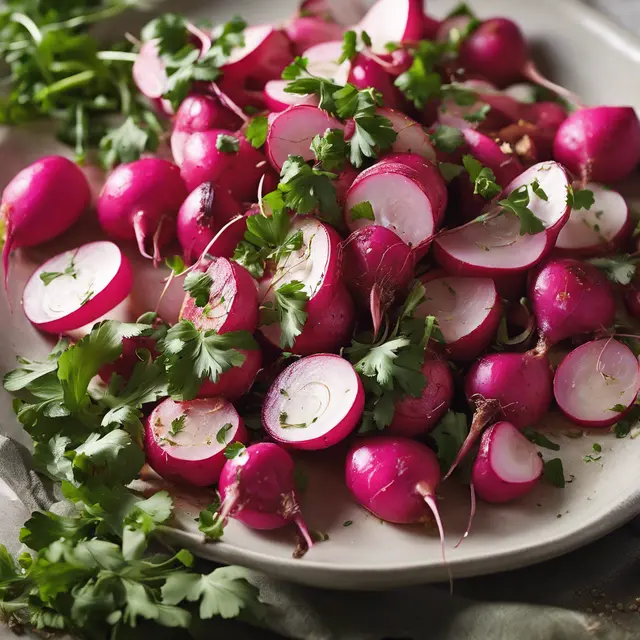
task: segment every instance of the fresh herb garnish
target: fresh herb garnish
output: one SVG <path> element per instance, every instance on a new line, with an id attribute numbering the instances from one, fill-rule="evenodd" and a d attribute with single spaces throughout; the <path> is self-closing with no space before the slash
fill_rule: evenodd
<path id="1" fill-rule="evenodd" d="M 430 136 L 431 140 L 435 146 L 437 150 L 447 153 L 452 153 L 457 149 L 464 144 L 464 137 L 460 130 L 454 127 L 442 125 L 437 125 Z"/>
<path id="2" fill-rule="evenodd" d="M 196 305 L 201 308 L 205 306 L 209 301 L 210 291 L 213 281 L 211 277 L 206 272 L 192 271 L 186 275 L 183 285 L 185 292 L 189 293 Z"/>
<path id="3" fill-rule="evenodd" d="M 243 444 L 239 442 L 235 442 L 227 445 L 224 451 L 224 456 L 228 459 L 232 459 L 240 455 L 244 452 L 246 448 Z"/>
<path id="4" fill-rule="evenodd" d="M 555 458 L 544 462 L 543 469 L 543 476 L 546 482 L 559 488 L 565 488 L 565 481 L 563 465 L 561 459 Z"/>
<path id="5" fill-rule="evenodd" d="M 351 208 L 349 213 L 352 221 L 363 219 L 375 221 L 375 217 L 371 203 L 369 201 L 365 201 L 351 207 Z"/>
<path id="6" fill-rule="evenodd" d="M 69 265 L 62 271 L 56 272 L 40 272 L 40 278 L 46 287 L 51 283 L 51 282 L 60 277 L 65 276 L 70 276 L 75 279 L 77 278 L 77 273 L 74 260 L 75 254 L 71 257 Z"/>
<path id="7" fill-rule="evenodd" d="M 545 435 L 532 429 L 527 428 L 523 433 L 531 442 L 541 447 L 556 451 L 560 450 L 560 445 L 552 441 Z"/>
<path id="8" fill-rule="evenodd" d="M 545 228 L 542 222 L 528 207 L 530 199 L 529 196 L 529 185 L 522 185 L 510 193 L 505 200 L 504 199 L 497 202 L 503 209 L 516 215 L 520 221 L 520 235 L 541 233 Z"/>
<path id="9" fill-rule="evenodd" d="M 294 280 L 279 287 L 274 291 L 274 301 L 265 303 L 261 311 L 261 322 L 266 325 L 278 322 L 281 328 L 280 346 L 284 349 L 291 348 L 295 342 L 295 338 L 302 332 L 308 315 L 306 311 L 306 307 L 309 297 L 302 282 Z"/>
<path id="10" fill-rule="evenodd" d="M 266 116 L 254 116 L 249 123 L 245 134 L 247 139 L 254 148 L 261 148 L 265 143 L 268 131 L 268 122 Z"/>
<path id="11" fill-rule="evenodd" d="M 230 423 L 227 423 L 221 427 L 217 433 L 216 438 L 218 443 L 223 445 L 227 445 L 227 436 L 229 432 L 233 427 Z"/>
<path id="12" fill-rule="evenodd" d="M 183 414 L 173 420 L 172 420 L 170 428 L 168 433 L 172 437 L 177 436 L 180 432 L 184 430 L 185 426 L 186 416 L 187 415 Z"/>
<path id="13" fill-rule="evenodd" d="M 575 189 L 571 184 L 567 188 L 567 196 L 566 200 L 569 207 L 576 210 L 583 209 L 590 209 L 595 201 L 594 195 L 592 191 L 587 189 Z"/>
<path id="14" fill-rule="evenodd" d="M 224 153 L 230 154 L 234 154 L 238 153 L 240 146 L 240 142 L 238 138 L 234 136 L 226 134 L 218 134 L 216 141 L 216 149 Z"/>
<path id="15" fill-rule="evenodd" d="M 322 165 L 322 168 L 327 171 L 341 171 L 344 167 L 349 156 L 349 145 L 344 139 L 344 132 L 339 129 L 327 129 L 322 136 L 316 135 L 312 141 L 311 147 L 316 157 L 317 162 Z"/>
<path id="16" fill-rule="evenodd" d="M 496 175 L 487 167 L 485 167 L 471 155 L 463 155 L 463 164 L 469 176 L 470 182 L 474 185 L 474 189 L 473 193 L 479 195 L 488 200 L 492 199 L 502 191 L 502 187 L 496 183 Z"/>
<path id="17" fill-rule="evenodd" d="M 615 256 L 599 258 L 592 258 L 587 261 L 601 270 L 611 282 L 622 285 L 627 285 L 631 283 L 636 275 L 638 259 L 637 257 L 633 257 L 628 254 L 619 254 Z"/>

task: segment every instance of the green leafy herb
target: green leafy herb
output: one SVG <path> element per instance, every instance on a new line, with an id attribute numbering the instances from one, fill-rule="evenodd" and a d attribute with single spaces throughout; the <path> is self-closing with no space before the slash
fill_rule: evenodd
<path id="1" fill-rule="evenodd" d="M 175 255 L 165 259 L 165 263 L 168 268 L 172 271 L 174 275 L 179 275 L 185 271 L 186 266 L 182 257 L 178 255 Z"/>
<path id="2" fill-rule="evenodd" d="M 471 123 L 478 123 L 483 122 L 486 118 L 492 107 L 488 104 L 483 104 L 475 111 L 463 114 L 463 119 Z"/>
<path id="3" fill-rule="evenodd" d="M 413 60 L 409 69 L 398 76 L 395 81 L 395 85 L 400 89 L 406 98 L 412 102 L 418 110 L 424 109 L 428 101 L 441 96 L 442 78 L 435 68 L 444 50 L 442 45 L 428 41 L 421 41 L 413 52 Z"/>
<path id="4" fill-rule="evenodd" d="M 349 30 L 344 33 L 343 39 L 342 52 L 340 57 L 338 61 L 340 64 L 348 60 L 352 60 L 357 53 L 357 36 L 356 32 L 352 30 Z"/>
<path id="5" fill-rule="evenodd" d="M 224 456 L 228 459 L 232 459 L 240 455 L 244 452 L 246 448 L 243 444 L 239 442 L 235 442 L 227 445 L 224 451 Z"/>
<path id="6" fill-rule="evenodd" d="M 584 456 L 583 457 L 583 461 L 587 463 L 592 462 L 596 462 L 598 461 L 603 457 L 599 455 L 597 456 L 593 456 L 592 454 L 588 454 Z"/>
<path id="7" fill-rule="evenodd" d="M 609 280 L 616 284 L 627 285 L 631 283 L 636 274 L 638 259 L 627 254 L 619 254 L 611 257 L 595 258 L 589 259 L 588 262 L 602 270 Z"/>
<path id="8" fill-rule="evenodd" d="M 351 207 L 350 212 L 350 216 L 352 221 L 363 219 L 375 221 L 375 217 L 371 203 L 369 201 L 365 201 Z"/>
<path id="9" fill-rule="evenodd" d="M 169 431 L 169 435 L 173 437 L 177 436 L 180 432 L 184 430 L 185 426 L 186 415 L 183 414 L 171 421 L 171 426 Z"/>
<path id="10" fill-rule="evenodd" d="M 240 142 L 238 138 L 234 136 L 226 134 L 218 134 L 216 141 L 216 149 L 224 153 L 230 154 L 234 154 L 238 153 L 240 146 Z"/>
<path id="11" fill-rule="evenodd" d="M 450 182 L 461 174 L 464 169 L 463 166 L 451 163 L 445 162 L 438 162 L 438 168 L 442 176 L 447 183 Z"/>
<path id="12" fill-rule="evenodd" d="M 556 451 L 560 449 L 560 445 L 552 441 L 545 435 L 532 429 L 528 428 L 529 429 L 525 429 L 524 434 L 530 441 L 539 446 L 552 450 Z"/>
<path id="13" fill-rule="evenodd" d="M 617 404 L 612 407 L 608 410 L 619 413 L 626 411 L 626 407 L 624 405 L 620 404 Z"/>
<path id="14" fill-rule="evenodd" d="M 535 234 L 544 231 L 544 226 L 541 220 L 528 208 L 529 200 L 528 185 L 524 185 L 512 191 L 506 199 L 497 202 L 503 209 L 515 214 L 520 220 L 520 235 L 531 234 Z"/>
<path id="15" fill-rule="evenodd" d="M 266 302 L 262 310 L 261 319 L 263 324 L 272 324 L 279 321 L 281 332 L 280 345 L 282 349 L 292 348 L 296 338 L 302 332 L 308 315 L 306 311 L 306 307 L 309 297 L 302 282 L 294 280 L 277 288 L 274 293 L 274 302 Z"/>
<path id="16" fill-rule="evenodd" d="M 578 210 L 583 208 L 589 210 L 595 201 L 593 192 L 591 190 L 583 189 L 576 189 L 570 184 L 567 188 L 567 203 L 570 208 Z"/>
<path id="17" fill-rule="evenodd" d="M 249 123 L 245 134 L 247 139 L 254 148 L 261 148 L 264 144 L 266 140 L 268 129 L 268 122 L 266 116 L 254 116 Z"/>
<path id="18" fill-rule="evenodd" d="M 592 447 L 594 451 L 600 453 L 602 450 L 602 448 L 600 444 L 598 443 L 593 443 Z"/>
<path id="19" fill-rule="evenodd" d="M 145 152 L 155 152 L 159 145 L 160 136 L 163 132 L 162 125 L 153 112 L 145 111 L 141 116 L 135 115 L 129 115 L 119 127 L 112 129 L 101 138 L 99 145 L 99 154 L 102 166 L 107 169 L 111 169 L 118 164 L 131 162 L 137 160 Z"/>
<path id="20" fill-rule="evenodd" d="M 344 132 L 339 129 L 327 129 L 322 136 L 316 135 L 312 141 L 311 147 L 316 157 L 317 162 L 321 164 L 324 170 L 331 171 L 341 171 L 345 166 L 349 153 L 349 146 L 344 139 Z"/>
<path id="21" fill-rule="evenodd" d="M 40 272 L 40 278 L 46 287 L 54 280 L 60 277 L 65 276 L 69 276 L 76 280 L 77 276 L 77 272 L 75 266 L 75 251 L 70 260 L 69 264 L 63 271 L 55 272 Z"/>
<path id="22" fill-rule="evenodd" d="M 353 521 L 352 520 L 348 520 L 343 523 L 343 527 L 348 527 L 352 525 L 353 523 Z"/>
<path id="23" fill-rule="evenodd" d="M 559 488 L 565 488 L 565 481 L 563 465 L 561 459 L 555 458 L 544 462 L 543 469 L 543 476 L 546 482 Z"/>
<path id="24" fill-rule="evenodd" d="M 442 471 L 444 472 L 448 471 L 453 463 L 469 432 L 469 426 L 467 416 L 463 413 L 459 413 L 449 410 L 430 434 L 437 446 L 437 455 Z"/>
<path id="25" fill-rule="evenodd" d="M 185 278 L 183 286 L 185 292 L 189 293 L 192 299 L 194 299 L 196 306 L 202 308 L 209 302 L 210 290 L 213 283 L 212 279 L 207 273 L 196 271 L 191 271 Z"/>
<path id="26" fill-rule="evenodd" d="M 233 427 L 230 423 L 227 423 L 221 427 L 217 433 L 216 439 L 219 444 L 226 445 L 227 443 L 227 436 L 229 432 Z"/>
<path id="27" fill-rule="evenodd" d="M 437 125 L 430 136 L 431 139 L 437 150 L 447 153 L 452 153 L 457 149 L 464 144 L 464 138 L 460 130 L 454 127 L 442 125 Z"/>
<path id="28" fill-rule="evenodd" d="M 198 529 L 208 538 L 212 540 L 218 540 L 223 537 L 225 522 L 218 514 L 219 504 L 217 509 L 213 509 L 210 507 L 200 512 L 198 520 Z"/>
<path id="29" fill-rule="evenodd" d="M 474 194 L 479 194 L 484 198 L 489 200 L 495 197 L 502 191 L 502 187 L 496 183 L 496 177 L 489 167 L 485 167 L 471 155 L 463 155 L 463 164 L 469 176 L 471 182 L 474 186 Z"/>
<path id="30" fill-rule="evenodd" d="M 531 183 L 531 188 L 534 194 L 544 201 L 548 201 L 548 197 L 545 191 L 541 187 L 537 178 Z"/>

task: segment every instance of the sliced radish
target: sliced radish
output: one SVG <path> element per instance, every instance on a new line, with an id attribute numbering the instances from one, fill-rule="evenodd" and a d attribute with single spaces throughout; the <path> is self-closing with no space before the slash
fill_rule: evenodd
<path id="1" fill-rule="evenodd" d="M 265 84 L 264 91 L 264 95 L 265 105 L 269 111 L 276 112 L 282 111 L 293 105 L 303 104 L 317 106 L 318 102 L 318 98 L 314 95 L 301 95 L 285 92 L 284 88 L 290 83 L 285 80 L 270 80 Z"/>
<path id="2" fill-rule="evenodd" d="M 350 66 L 349 62 L 340 63 L 339 60 L 342 54 L 342 48 L 343 44 L 342 40 L 326 42 L 312 46 L 303 53 L 303 57 L 308 60 L 307 71 L 312 75 L 332 80 L 337 84 L 343 85 L 346 83 Z"/>
<path id="3" fill-rule="evenodd" d="M 531 491 L 541 477 L 543 469 L 543 462 L 534 444 L 509 422 L 500 422 L 488 428 L 483 434 L 480 443 L 480 449 L 473 464 L 471 477 L 475 490 L 480 498 L 490 503 L 502 503 L 514 500 Z"/>
<path id="4" fill-rule="evenodd" d="M 314 45 L 329 41 L 334 41 L 342 38 L 344 28 L 334 22 L 329 21 L 316 17 L 304 15 L 293 19 L 284 28 L 285 32 L 292 44 L 295 55 L 303 55 L 306 50 Z"/>
<path id="5" fill-rule="evenodd" d="M 168 78 L 165 66 L 159 56 L 158 40 L 152 40 L 142 44 L 132 68 L 132 73 L 134 81 L 136 85 L 143 95 L 151 99 L 156 99 L 161 98 L 165 91 L 167 86 Z"/>
<path id="6" fill-rule="evenodd" d="M 420 124 L 408 116 L 397 110 L 385 108 L 381 108 L 377 110 L 377 115 L 383 116 L 390 120 L 393 128 L 397 135 L 396 139 L 391 147 L 391 152 L 402 153 L 410 153 L 417 154 L 424 157 L 432 162 L 436 163 L 436 153 L 428 134 Z"/>
<path id="7" fill-rule="evenodd" d="M 640 388 L 640 373 L 638 359 L 627 346 L 611 338 L 603 338 L 582 345 L 570 353 L 557 368 L 554 380 L 554 395 L 560 409 L 572 422 L 591 427 L 607 427 L 618 421 L 634 404 Z"/>
<path id="8" fill-rule="evenodd" d="M 509 184 L 519 176 L 523 172 L 524 168 L 515 154 L 506 154 L 495 141 L 489 136 L 472 129 L 463 129 L 462 134 L 469 149 L 470 154 L 485 166 L 492 170 L 496 177 L 497 182 L 504 187 Z"/>
<path id="9" fill-rule="evenodd" d="M 356 31 L 366 31 L 371 40 L 371 49 L 376 53 L 387 53 L 386 45 L 390 42 L 395 43 L 420 40 L 423 28 L 423 0 L 378 0 L 369 10 L 356 27 Z"/>
<path id="10" fill-rule="evenodd" d="M 227 445 L 233 442 L 247 443 L 248 436 L 242 420 L 231 403 L 221 398 L 196 399 L 188 402 L 177 402 L 168 398 L 154 408 L 147 421 L 145 432 L 145 450 L 147 462 L 159 475 L 169 480 L 188 483 L 195 486 L 208 486 L 217 482 L 225 462 L 224 450 Z"/>
<path id="11" fill-rule="evenodd" d="M 120 304 L 129 294 L 132 288 L 132 271 L 128 259 L 113 242 L 99 241 L 86 244 L 76 249 L 67 251 L 48 260 L 37 269 L 26 284 L 23 295 L 23 307 L 26 316 L 35 327 L 49 333 L 58 334 L 77 329 L 97 320 Z"/>
<path id="12" fill-rule="evenodd" d="M 593 192 L 595 201 L 590 209 L 572 209 L 569 219 L 559 234 L 556 243 L 556 248 L 567 255 L 584 256 L 590 256 L 610 253 L 618 249 L 630 234 L 632 225 L 627 204 L 622 196 L 617 192 L 594 183 L 589 183 L 585 188 Z"/>
<path id="13" fill-rule="evenodd" d="M 339 356 L 331 354 L 315 354 L 298 360 L 284 370 L 274 382 L 267 394 L 262 411 L 262 420 L 264 428 L 275 441 L 292 448 L 314 450 L 327 448 L 346 438 L 355 428 L 362 414 L 364 406 L 364 391 L 359 377 L 350 363 Z"/>
<path id="14" fill-rule="evenodd" d="M 502 315 L 501 301 L 493 281 L 488 278 L 471 278 L 448 276 L 423 281 L 426 299 L 415 311 L 418 317 L 435 316 L 446 343 L 446 351 L 452 360 L 471 360 L 487 349 L 495 337 Z"/>

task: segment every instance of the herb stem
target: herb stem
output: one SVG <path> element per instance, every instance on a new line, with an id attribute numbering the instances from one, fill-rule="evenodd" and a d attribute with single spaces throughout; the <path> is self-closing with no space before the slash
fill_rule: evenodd
<path id="1" fill-rule="evenodd" d="M 18 12 L 11 14 L 11 20 L 20 24 L 27 30 L 33 39 L 37 43 L 35 44 L 40 44 L 42 40 L 42 33 L 33 20 L 23 13 Z"/>
<path id="2" fill-rule="evenodd" d="M 96 75 L 95 71 L 91 70 L 87 70 L 53 83 L 39 91 L 36 95 L 36 100 L 41 101 L 54 94 L 61 93 L 73 88 L 84 85 L 92 81 Z"/>
<path id="3" fill-rule="evenodd" d="M 97 53 L 98 59 L 105 61 L 113 61 L 134 62 L 137 58 L 137 54 L 132 52 L 116 51 L 101 51 Z"/>
<path id="4" fill-rule="evenodd" d="M 114 4 L 114 5 L 98 11 L 74 17 L 62 22 L 48 24 L 43 28 L 47 31 L 74 29 L 80 26 L 91 24 L 118 15 L 127 8 L 125 4 Z"/>

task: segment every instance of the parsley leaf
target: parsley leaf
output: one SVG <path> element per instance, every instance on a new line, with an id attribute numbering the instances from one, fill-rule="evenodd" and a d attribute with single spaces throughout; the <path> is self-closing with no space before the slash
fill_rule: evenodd
<path id="1" fill-rule="evenodd" d="M 225 458 L 232 459 L 240 455 L 245 451 L 246 447 L 242 443 L 238 442 L 234 442 L 226 446 L 224 453 Z"/>
<path id="2" fill-rule="evenodd" d="M 369 201 L 365 201 L 353 206 L 350 210 L 351 221 L 355 221 L 359 219 L 365 219 L 375 221 L 375 217 L 371 203 Z"/>
<path id="3" fill-rule="evenodd" d="M 436 444 L 437 450 L 437 456 L 442 470 L 445 472 L 450 469 L 469 432 L 468 417 L 463 413 L 459 413 L 449 410 L 430 434 Z"/>
<path id="4" fill-rule="evenodd" d="M 213 283 L 212 279 L 206 272 L 192 271 L 185 277 L 183 286 L 184 290 L 194 299 L 196 306 L 202 308 L 208 303 L 210 295 L 210 290 Z"/>
<path id="5" fill-rule="evenodd" d="M 159 135 L 162 131 L 162 126 L 153 114 L 146 112 L 144 119 L 130 114 L 119 127 L 112 129 L 100 140 L 99 151 L 100 163 L 108 171 L 118 164 L 132 162 L 139 159 L 144 152 L 155 152 L 159 145 Z"/>
<path id="6" fill-rule="evenodd" d="M 531 234 L 535 234 L 544 231 L 544 226 L 541 220 L 528 208 L 529 200 L 528 185 L 523 185 L 510 193 L 506 199 L 497 202 L 502 208 L 515 214 L 520 220 L 520 235 Z"/>
<path id="7" fill-rule="evenodd" d="M 234 154 L 238 153 L 240 146 L 240 142 L 238 138 L 234 136 L 226 134 L 218 134 L 216 141 L 216 149 L 224 153 L 230 154 Z"/>
<path id="8" fill-rule="evenodd" d="M 502 187 L 496 183 L 496 176 L 488 167 L 484 167 L 480 162 L 470 155 L 463 155 L 463 165 L 469 175 L 469 179 L 474 186 L 474 194 L 479 194 L 484 198 L 489 200 L 495 197 L 502 191 Z"/>
<path id="9" fill-rule="evenodd" d="M 78 278 L 77 277 L 77 272 L 75 268 L 75 256 L 76 252 L 73 252 L 70 261 L 69 265 L 62 271 L 56 272 L 40 272 L 40 278 L 46 287 L 53 281 L 58 278 L 66 275 L 70 276 L 74 279 Z"/>
<path id="10" fill-rule="evenodd" d="M 413 102 L 415 108 L 423 110 L 429 100 L 440 97 L 442 82 L 440 74 L 434 68 L 443 50 L 442 45 L 428 41 L 421 41 L 413 53 L 413 60 L 409 69 L 398 76 L 395 80 L 395 84 L 409 101 Z"/>
<path id="11" fill-rule="evenodd" d="M 587 261 L 601 270 L 607 277 L 611 281 L 616 284 L 627 285 L 631 283 L 636 275 L 638 259 L 626 254 L 620 254 L 612 257 L 592 258 Z"/>
<path id="12" fill-rule="evenodd" d="M 339 129 L 327 129 L 322 136 L 317 135 L 312 139 L 311 147 L 318 161 L 326 171 L 340 171 L 344 168 L 349 152 L 349 147 L 344 138 L 344 132 Z"/>
<path id="13" fill-rule="evenodd" d="M 170 436 L 174 437 L 184 430 L 186 418 L 186 414 L 181 414 L 179 417 L 172 420 L 170 427 L 169 434 Z"/>
<path id="14" fill-rule="evenodd" d="M 276 321 L 280 323 L 281 330 L 280 345 L 284 350 L 292 347 L 297 336 L 302 332 L 308 315 L 306 311 L 306 307 L 309 297 L 302 282 L 294 280 L 279 287 L 274 293 L 274 302 L 266 302 L 263 307 L 261 315 L 262 324 L 272 324 Z"/>
<path id="15" fill-rule="evenodd" d="M 556 451 L 560 450 L 560 445 L 552 441 L 545 435 L 532 429 L 528 428 L 523 433 L 531 442 L 541 447 L 547 448 Z"/>
<path id="16" fill-rule="evenodd" d="M 548 202 L 548 197 L 545 191 L 541 187 L 537 178 L 531 183 L 531 188 L 533 193 L 541 199 Z"/>
<path id="17" fill-rule="evenodd" d="M 268 131 L 268 122 L 266 116 L 254 116 L 249 123 L 246 132 L 246 137 L 252 146 L 257 149 L 262 147 L 265 143 Z"/>
<path id="18" fill-rule="evenodd" d="M 217 433 L 216 438 L 218 443 L 223 445 L 227 444 L 227 436 L 232 427 L 231 423 L 227 423 L 221 427 Z"/>
<path id="19" fill-rule="evenodd" d="M 565 488 L 565 481 L 563 465 L 561 459 L 555 458 L 544 462 L 543 469 L 543 476 L 546 482 L 559 488 Z"/>
<path id="20" fill-rule="evenodd" d="M 348 60 L 352 60 L 356 56 L 357 52 L 357 36 L 356 32 L 352 30 L 347 30 L 344 34 L 343 38 L 342 51 L 340 58 L 338 59 L 338 63 L 342 63 Z"/>
<path id="21" fill-rule="evenodd" d="M 591 190 L 583 189 L 576 189 L 570 184 L 567 189 L 567 203 L 570 208 L 578 210 L 583 208 L 589 210 L 595 201 L 593 192 Z"/>
<path id="22" fill-rule="evenodd" d="M 437 125 L 430 136 L 431 140 L 435 146 L 437 150 L 447 153 L 452 153 L 457 149 L 464 144 L 464 137 L 461 131 L 457 128 L 444 125 Z"/>
<path id="23" fill-rule="evenodd" d="M 461 174 L 464 169 L 461 165 L 445 162 L 438 162 L 438 168 L 443 178 L 447 183 L 450 182 Z"/>

